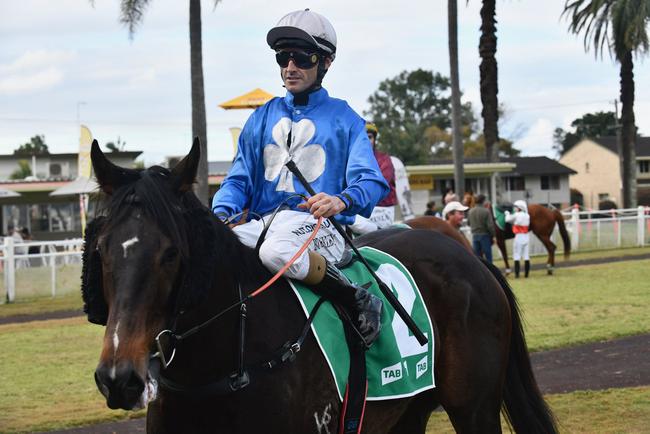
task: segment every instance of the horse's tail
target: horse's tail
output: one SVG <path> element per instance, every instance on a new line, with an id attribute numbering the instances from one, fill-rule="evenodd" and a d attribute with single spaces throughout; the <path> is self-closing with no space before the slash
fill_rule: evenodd
<path id="1" fill-rule="evenodd" d="M 564 246 L 564 259 L 568 260 L 570 256 L 571 246 L 571 240 L 567 232 L 564 220 L 564 216 L 557 209 L 553 210 L 555 218 L 556 222 L 557 222 Z"/>
<path id="2" fill-rule="evenodd" d="M 509 284 L 498 268 L 484 260 L 484 262 L 502 288 L 509 304 L 511 316 L 511 332 L 510 345 L 504 390 L 504 412 L 512 428 L 518 433 L 539 433 L 549 434 L 558 432 L 554 415 L 544 399 L 535 380 L 523 330 L 519 309 L 516 298 Z"/>

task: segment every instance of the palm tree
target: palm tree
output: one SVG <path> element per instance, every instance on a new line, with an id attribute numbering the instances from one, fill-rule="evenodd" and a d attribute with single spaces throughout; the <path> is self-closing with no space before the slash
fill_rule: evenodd
<path id="1" fill-rule="evenodd" d="M 481 34 L 479 42 L 479 54 L 481 58 L 480 71 L 480 91 L 482 104 L 483 132 L 485 141 L 486 157 L 489 162 L 497 162 L 499 157 L 498 115 L 498 68 L 495 56 L 497 49 L 496 22 L 495 14 L 496 0 L 483 0 L 480 13 L 481 17 Z"/>
<path id="2" fill-rule="evenodd" d="M 463 146 L 461 132 L 462 125 L 461 120 L 461 109 L 459 80 L 458 59 L 457 17 L 457 0 L 448 0 L 448 39 L 450 62 L 451 97 L 452 101 L 452 143 L 454 167 L 454 186 L 456 194 L 460 197 L 462 197 L 464 190 Z"/>
<path id="3" fill-rule="evenodd" d="M 584 43 L 586 51 L 593 45 L 596 57 L 602 56 L 605 46 L 620 65 L 620 98 L 622 105 L 619 153 L 621 158 L 623 189 L 623 206 L 627 208 L 636 207 L 637 202 L 636 187 L 636 155 L 635 151 L 636 133 L 634 110 L 634 98 L 635 84 L 633 74 L 633 54 L 647 54 L 649 47 L 647 27 L 650 20 L 650 0 L 566 0 L 563 14 L 570 15 L 571 21 L 568 29 L 576 35 L 584 31 Z"/>
<path id="4" fill-rule="evenodd" d="M 197 196 L 205 203 L 209 202 L 207 151 L 207 136 L 203 70 L 202 61 L 202 41 L 201 8 L 200 0 L 189 0 L 189 19 L 191 74 L 192 127 L 192 136 L 200 138 L 200 158 L 197 175 Z M 151 0 L 121 0 L 121 11 L 120 22 L 128 26 L 130 37 L 134 34 L 137 27 L 143 19 L 144 11 Z M 213 0 L 215 7 L 222 0 Z"/>

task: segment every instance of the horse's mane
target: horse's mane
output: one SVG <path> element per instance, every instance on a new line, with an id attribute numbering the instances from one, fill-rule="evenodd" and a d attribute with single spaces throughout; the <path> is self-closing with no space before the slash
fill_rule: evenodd
<path id="1" fill-rule="evenodd" d="M 82 279 L 82 294 L 86 304 L 85 309 L 91 318 L 90 312 L 99 310 L 98 318 L 102 317 L 105 307 L 101 305 L 101 278 L 96 275 L 102 271 L 92 253 L 99 233 L 107 233 L 131 216 L 135 207 L 155 223 L 180 251 L 183 265 L 183 280 L 180 289 L 183 298 L 178 300 L 182 308 L 190 308 L 200 303 L 215 285 L 215 276 L 222 272 L 230 273 L 238 281 L 250 280 L 253 271 L 261 267 L 259 260 L 251 249 L 242 244 L 234 232 L 217 218 L 196 196 L 191 190 L 180 194 L 174 190 L 171 171 L 158 165 L 147 169 L 124 169 L 123 176 L 128 181 L 103 200 L 97 211 L 98 217 L 95 222 L 90 222 L 85 244 L 89 253 L 84 252 L 84 268 Z"/>

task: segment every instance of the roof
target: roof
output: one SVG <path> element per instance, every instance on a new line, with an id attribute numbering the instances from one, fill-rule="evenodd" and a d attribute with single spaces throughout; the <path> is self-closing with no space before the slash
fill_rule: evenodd
<path id="1" fill-rule="evenodd" d="M 208 175 L 226 175 L 230 169 L 232 165 L 232 161 L 212 161 L 208 163 Z"/>
<path id="2" fill-rule="evenodd" d="M 219 104 L 220 107 L 227 110 L 232 109 L 239 109 L 256 108 L 263 105 L 275 96 L 259 88 L 258 88 L 221 104 Z"/>
<path id="3" fill-rule="evenodd" d="M 67 159 L 71 159 L 76 160 L 78 157 L 78 153 L 51 153 L 49 154 L 36 155 L 36 158 L 47 158 L 51 160 L 55 160 L 58 159 L 62 160 Z M 106 152 L 107 156 L 110 160 L 112 156 L 117 157 L 121 157 L 135 159 L 143 152 L 141 151 L 120 151 L 116 152 Z M 31 158 L 31 155 L 24 154 L 16 155 L 12 154 L 0 154 L 0 160 L 6 160 L 27 159 Z"/>
<path id="4" fill-rule="evenodd" d="M 516 165 L 507 175 L 517 175 L 521 176 L 536 175 L 561 175 L 565 174 L 569 175 L 578 173 L 572 169 L 562 164 L 557 161 L 544 156 L 532 156 L 528 157 L 508 157 L 499 159 L 501 163 L 512 163 Z M 476 164 L 487 163 L 487 158 L 467 158 L 463 161 L 467 164 Z M 433 165 L 442 165 L 453 164 L 453 160 L 436 160 Z"/>
<path id="5" fill-rule="evenodd" d="M 616 136 L 603 136 L 605 137 L 593 138 L 588 139 L 604 147 L 617 155 L 618 155 L 618 151 L 617 138 Z M 650 137 L 645 137 L 637 136 L 636 141 L 636 157 L 650 157 Z"/>

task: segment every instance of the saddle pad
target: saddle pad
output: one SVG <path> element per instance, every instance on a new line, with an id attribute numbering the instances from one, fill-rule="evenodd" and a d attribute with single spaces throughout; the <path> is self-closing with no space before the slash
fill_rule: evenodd
<path id="1" fill-rule="evenodd" d="M 434 343 L 431 320 L 416 284 L 409 272 L 397 259 L 372 247 L 361 247 L 360 251 L 380 278 L 392 291 L 428 339 L 428 344 L 421 346 L 382 294 L 377 284 L 361 262 L 355 261 L 342 271 L 350 280 L 360 285 L 372 282 L 369 291 L 383 299 L 382 327 L 379 338 L 366 353 L 368 385 L 367 400 L 381 400 L 407 397 L 435 387 L 433 363 Z M 340 398 L 343 399 L 347 381 L 350 359 L 342 323 L 330 302 L 325 302 L 320 308 L 312 325 L 312 330 L 334 377 Z M 319 297 L 307 287 L 297 281 L 288 280 L 301 304 L 306 316 L 308 316 Z"/>
<path id="2" fill-rule="evenodd" d="M 505 213 L 498 207 L 494 206 L 493 208 L 492 206 L 495 221 L 497 225 L 502 231 L 506 231 Z"/>

